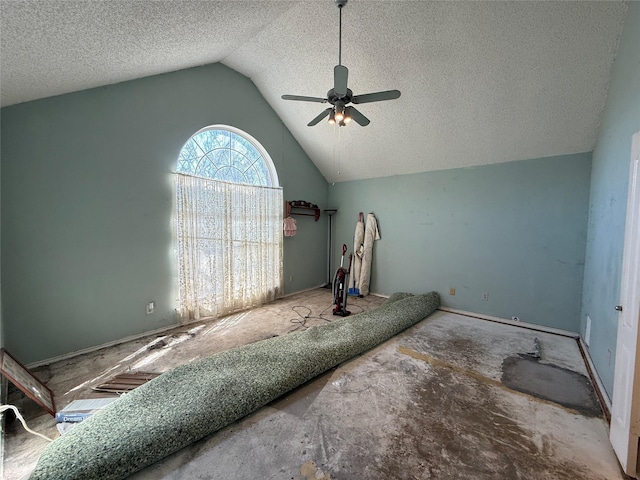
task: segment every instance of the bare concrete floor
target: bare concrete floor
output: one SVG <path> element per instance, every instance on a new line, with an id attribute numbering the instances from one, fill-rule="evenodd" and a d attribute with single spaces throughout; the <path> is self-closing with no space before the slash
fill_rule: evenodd
<path id="1" fill-rule="evenodd" d="M 133 475 L 134 479 L 386 479 L 623 479 L 608 439 L 608 428 L 601 416 L 586 415 L 553 402 L 507 388 L 502 382 L 504 360 L 532 350 L 535 337 L 542 346 L 542 362 L 585 375 L 586 370 L 575 340 L 439 311 L 427 319 L 374 349 L 343 364 L 236 423 Z M 235 346 L 283 334 L 297 328 L 325 323 L 332 320 L 330 290 L 319 289 L 283 299 L 263 307 L 214 321 L 201 322 L 36 369 L 34 373 L 52 388 L 59 408 L 74 399 L 86 397 L 91 387 L 116 374 L 129 370 L 164 372 L 176 366 Z M 4 478 L 10 480 L 28 478 L 47 442 L 27 433 L 15 422 L 6 428 Z M 8 399 L 24 413 L 31 428 L 48 436 L 58 436 L 53 419 L 14 389 Z M 379 305 L 385 300 L 371 295 L 362 299 L 350 297 L 349 308 L 355 314 Z"/>

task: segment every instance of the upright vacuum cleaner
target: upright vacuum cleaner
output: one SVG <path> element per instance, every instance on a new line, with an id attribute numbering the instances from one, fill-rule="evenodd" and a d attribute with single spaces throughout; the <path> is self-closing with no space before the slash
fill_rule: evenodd
<path id="1" fill-rule="evenodd" d="M 348 284 L 353 254 L 349 254 L 349 265 L 347 269 L 343 268 L 344 258 L 347 251 L 347 246 L 343 243 L 342 250 L 342 254 L 340 267 L 336 271 L 333 283 L 333 292 L 334 296 L 333 303 L 335 306 L 333 310 L 333 315 L 337 315 L 345 317 L 350 315 L 350 311 L 346 310 L 348 291 Z"/>

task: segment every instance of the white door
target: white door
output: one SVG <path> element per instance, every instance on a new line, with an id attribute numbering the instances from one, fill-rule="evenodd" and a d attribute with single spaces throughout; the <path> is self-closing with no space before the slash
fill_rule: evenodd
<path id="1" fill-rule="evenodd" d="M 610 432 L 611 443 L 626 474 L 638 478 L 637 466 L 638 458 L 638 443 L 640 436 L 640 353 L 638 346 L 640 307 L 640 132 L 636 132 L 632 139 L 631 164 L 630 169 L 621 286 L 619 313 L 614 383 Z"/>

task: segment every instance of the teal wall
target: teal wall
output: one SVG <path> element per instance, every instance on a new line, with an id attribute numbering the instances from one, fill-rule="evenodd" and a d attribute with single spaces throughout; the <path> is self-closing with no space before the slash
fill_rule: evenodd
<path id="1" fill-rule="evenodd" d="M 286 199 L 305 199 L 326 208 L 328 184 L 249 79 L 222 65 L 216 64 L 2 108 L 1 115 L 2 292 L 6 347 L 25 364 L 175 324 L 171 220 L 173 195 L 171 176 L 180 148 L 193 133 L 208 124 L 228 124 L 246 131 L 263 145 L 274 161 Z M 290 292 L 319 285 L 326 279 L 326 222 L 301 217 L 298 236 L 284 240 L 285 290 Z M 144 313 L 147 301 L 156 301 L 156 312 L 148 316 Z"/>
<path id="2" fill-rule="evenodd" d="M 609 87 L 605 110 L 593 156 L 588 235 L 587 242 L 581 324 L 581 332 L 584 337 L 587 314 L 591 319 L 590 355 L 609 395 L 612 396 L 618 316 L 614 308 L 619 302 L 621 271 L 632 134 L 640 129 L 640 2 L 630 2 L 628 12 Z"/>
<path id="3" fill-rule="evenodd" d="M 396 291 L 422 292 L 437 290 L 445 306 L 506 318 L 517 316 L 524 321 L 578 332 L 586 236 L 591 154 L 572 155 L 343 183 L 330 187 L 329 203 L 340 208 L 335 217 L 334 251 L 339 253 L 339 244 L 346 243 L 352 252 L 354 230 L 358 212 L 375 212 L 382 238 L 374 244 L 371 291 L 388 295 Z M 455 296 L 449 295 L 449 288 L 456 288 Z M 482 300 L 485 292 L 489 294 L 488 300 Z"/>
<path id="4" fill-rule="evenodd" d="M 525 321 L 584 333 L 586 314 L 592 318 L 590 353 L 610 395 L 612 390 L 617 318 L 613 308 L 618 302 L 631 133 L 640 129 L 640 2 L 629 2 L 629 12 L 614 69 L 601 128 L 593 157 L 588 153 L 329 185 L 248 78 L 217 64 L 2 108 L 0 141 L 1 277 L 0 341 L 24 362 L 33 362 L 174 324 L 173 262 L 171 256 L 172 172 L 179 149 L 192 133 L 205 126 L 218 123 L 240 127 L 262 143 L 274 160 L 286 200 L 309 200 L 322 208 L 335 207 L 333 269 L 339 262 L 341 243 L 347 243 L 350 251 L 358 211 L 376 213 L 383 238 L 375 244 L 372 292 L 438 290 L 446 306 L 509 318 L 514 315 Z M 298 235 L 284 239 L 284 280 L 287 293 L 317 286 L 326 279 L 326 216 L 318 222 L 309 217 L 298 217 Z M 145 303 L 154 299 L 157 313 L 145 316 Z"/>

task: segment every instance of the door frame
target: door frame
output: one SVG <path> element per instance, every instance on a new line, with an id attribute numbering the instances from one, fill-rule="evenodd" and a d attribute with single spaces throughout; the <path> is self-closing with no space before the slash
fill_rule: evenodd
<path id="1" fill-rule="evenodd" d="M 634 134 L 632 138 L 623 257 L 620 296 L 620 308 L 617 337 L 610 433 L 610 441 L 624 471 L 628 475 L 638 478 L 638 447 L 640 435 L 640 354 L 639 347 L 640 299 L 640 131 Z"/>

